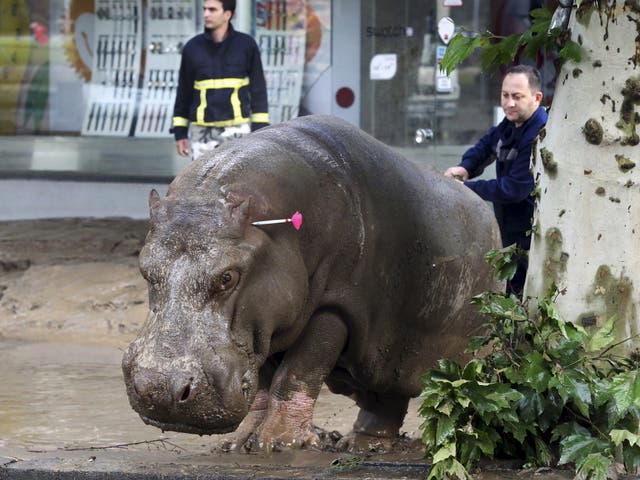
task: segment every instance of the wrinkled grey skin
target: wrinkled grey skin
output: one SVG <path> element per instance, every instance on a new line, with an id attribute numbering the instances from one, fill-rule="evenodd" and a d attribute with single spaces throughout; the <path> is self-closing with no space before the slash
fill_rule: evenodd
<path id="1" fill-rule="evenodd" d="M 264 129 L 219 148 L 186 167 L 172 183 L 165 199 L 152 192 L 150 197 L 151 225 L 140 259 L 140 270 L 149 283 L 150 314 L 146 324 L 124 355 L 123 368 L 130 403 L 146 422 L 165 430 L 207 434 L 237 430 L 236 446 L 312 445 L 318 440 L 311 428 L 313 406 L 324 381 L 333 392 L 353 396 L 361 409 L 348 442 L 369 437 L 395 437 L 401 427 L 409 399 L 421 393 L 420 375 L 440 358 L 460 356 L 469 336 L 477 332 L 482 321 L 469 303 L 470 296 L 495 287 L 482 255 L 501 244 L 494 218 L 486 203 L 461 184 L 434 171 L 423 173 L 388 147 L 344 121 L 329 116 L 308 116 Z M 297 209 L 305 216 L 299 232 L 289 224 L 253 226 L 251 221 L 289 217 Z"/>

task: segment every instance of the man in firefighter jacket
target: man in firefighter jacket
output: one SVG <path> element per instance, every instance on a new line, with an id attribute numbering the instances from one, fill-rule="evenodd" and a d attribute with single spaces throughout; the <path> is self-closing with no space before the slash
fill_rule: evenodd
<path id="1" fill-rule="evenodd" d="M 269 124 L 268 104 L 265 78 L 258 46 L 251 36 L 235 30 L 230 22 L 235 10 L 236 0 L 205 0 L 203 4 L 204 32 L 190 39 L 183 47 L 176 99 L 174 109 L 172 130 L 176 141 L 178 154 L 195 159 L 208 149 L 214 148 L 223 142 L 246 134 Z"/>

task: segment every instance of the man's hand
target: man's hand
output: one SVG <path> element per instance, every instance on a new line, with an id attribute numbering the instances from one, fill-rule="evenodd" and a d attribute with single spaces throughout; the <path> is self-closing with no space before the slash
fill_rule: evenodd
<path id="1" fill-rule="evenodd" d="M 177 147 L 177 151 L 179 155 L 185 157 L 189 156 L 189 140 L 187 139 L 179 139 L 181 140 L 177 140 L 176 145 Z"/>
<path id="2" fill-rule="evenodd" d="M 467 170 L 463 167 L 459 166 L 455 166 L 447 169 L 444 174 L 447 177 L 455 179 L 462 182 L 469 180 L 469 174 Z"/>

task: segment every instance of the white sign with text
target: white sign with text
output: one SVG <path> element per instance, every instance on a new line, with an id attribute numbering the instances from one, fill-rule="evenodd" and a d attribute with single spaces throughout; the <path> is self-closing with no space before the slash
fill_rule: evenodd
<path id="1" fill-rule="evenodd" d="M 377 54 L 371 59 L 370 66 L 370 80 L 386 80 L 391 79 L 395 76 L 397 69 L 397 54 Z"/>

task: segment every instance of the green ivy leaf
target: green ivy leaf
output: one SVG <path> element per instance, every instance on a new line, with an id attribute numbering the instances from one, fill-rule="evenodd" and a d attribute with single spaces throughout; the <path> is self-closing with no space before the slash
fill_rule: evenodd
<path id="1" fill-rule="evenodd" d="M 620 446 L 625 440 L 632 446 L 640 446 L 640 435 L 631 432 L 627 430 L 612 429 L 609 434 L 610 438 L 616 446 Z"/>
<path id="2" fill-rule="evenodd" d="M 536 351 L 524 356 L 525 360 L 528 364 L 525 370 L 525 381 L 533 387 L 536 391 L 540 393 L 547 390 L 550 377 L 549 372 L 545 363 L 546 363 L 541 353 Z"/>
<path id="3" fill-rule="evenodd" d="M 565 403 L 555 389 L 553 389 L 548 391 L 542 405 L 542 411 L 537 420 L 537 425 L 541 432 L 546 432 L 557 425 L 564 411 Z"/>
<path id="4" fill-rule="evenodd" d="M 449 416 L 439 417 L 437 424 L 435 440 L 437 444 L 444 444 L 446 439 L 447 440 L 454 436 L 455 430 L 455 419 Z"/>
<path id="5" fill-rule="evenodd" d="M 453 401 L 447 399 L 435 407 L 435 410 L 440 413 L 448 417 L 451 415 L 455 406 Z"/>
<path id="6" fill-rule="evenodd" d="M 589 336 L 589 335 L 585 328 L 580 325 L 576 323 L 566 322 L 565 324 L 563 321 L 563 330 L 567 338 L 578 343 L 583 344 Z"/>
<path id="7" fill-rule="evenodd" d="M 618 413 L 622 416 L 627 412 L 634 402 L 635 386 L 639 372 L 637 371 L 623 372 L 617 375 L 612 379 L 609 392 L 610 392 L 614 400 L 614 404 Z"/>
<path id="8" fill-rule="evenodd" d="M 635 445 L 623 449 L 623 454 L 625 466 L 627 467 L 627 471 L 637 471 L 637 469 L 640 469 L 640 446 Z"/>
<path id="9" fill-rule="evenodd" d="M 582 462 L 576 462 L 576 478 L 595 480 L 608 480 L 607 470 L 612 463 L 611 459 L 599 453 L 590 453 Z"/>
<path id="10" fill-rule="evenodd" d="M 595 453 L 599 454 L 609 448 L 608 442 L 595 438 L 589 435 L 574 434 L 560 441 L 561 449 L 561 455 L 559 465 L 571 463 L 582 464 L 590 454 Z"/>
<path id="11" fill-rule="evenodd" d="M 465 379 L 471 381 L 478 380 L 482 375 L 486 362 L 482 359 L 473 359 L 463 368 L 461 376 Z"/>
<path id="12" fill-rule="evenodd" d="M 481 431 L 477 432 L 477 439 L 474 443 L 475 445 L 485 456 L 490 457 L 494 454 L 495 447 L 496 441 L 501 437 L 494 430 L 490 429 L 489 431 Z"/>
<path id="13" fill-rule="evenodd" d="M 460 378 L 460 369 L 459 365 L 454 362 L 450 360 L 444 359 L 438 360 L 438 369 L 433 371 L 433 377 L 435 378 L 439 376 L 446 379 L 450 380 L 454 380 Z"/>
<path id="14" fill-rule="evenodd" d="M 548 466 L 552 465 L 554 460 L 554 456 L 546 442 L 544 442 L 540 437 L 535 437 L 534 440 L 536 453 L 536 457 L 539 465 Z"/>
<path id="15" fill-rule="evenodd" d="M 577 378 L 573 378 L 566 376 L 569 384 L 568 389 L 571 399 L 582 415 L 586 418 L 590 418 L 589 406 L 592 402 L 592 399 L 589 384 Z"/>
<path id="16" fill-rule="evenodd" d="M 510 433 L 521 445 L 526 441 L 527 436 L 531 429 L 531 425 L 525 422 L 520 419 L 514 422 L 510 421 L 504 422 L 503 426 L 506 433 Z"/>
<path id="17" fill-rule="evenodd" d="M 455 458 L 456 454 L 456 446 L 455 442 L 446 442 L 443 446 L 439 448 L 433 456 L 432 462 L 435 463 L 441 462 L 449 458 Z"/>
<path id="18" fill-rule="evenodd" d="M 534 423 L 538 417 L 543 413 L 543 405 L 542 398 L 536 390 L 532 389 L 527 389 L 518 405 L 518 407 L 522 420 L 527 423 Z"/>
<path id="19" fill-rule="evenodd" d="M 427 480 L 441 480 L 445 479 L 452 480 L 472 480 L 472 478 L 462 464 L 453 458 L 447 458 L 445 461 L 432 464 Z"/>
<path id="20" fill-rule="evenodd" d="M 441 61 L 440 67 L 448 76 L 455 69 L 457 65 L 461 63 L 469 57 L 475 50 L 477 48 L 481 47 L 484 42 L 482 37 L 478 35 L 472 36 L 467 36 L 462 33 L 457 33 L 450 41 L 446 49 L 445 54 Z"/>
<path id="21" fill-rule="evenodd" d="M 564 403 L 568 401 L 571 395 L 571 391 L 572 387 L 571 383 L 562 372 L 558 372 L 558 374 L 550 379 L 548 385 L 550 389 L 552 388 L 556 390 Z"/>
<path id="22" fill-rule="evenodd" d="M 562 439 L 567 438 L 571 436 L 589 436 L 589 431 L 584 427 L 575 421 L 566 422 L 559 425 L 553 430 L 552 439 L 553 441 Z"/>
<path id="23" fill-rule="evenodd" d="M 474 337 L 470 340 L 465 353 L 471 353 L 475 354 L 485 347 L 489 345 L 493 337 L 489 335 L 479 336 Z"/>
<path id="24" fill-rule="evenodd" d="M 428 451 L 436 447 L 436 432 L 437 420 L 431 419 L 422 423 L 420 427 L 423 431 L 422 436 L 422 440 L 426 447 Z"/>
<path id="25" fill-rule="evenodd" d="M 484 415 L 489 412 L 498 412 L 505 409 L 510 409 L 514 407 L 516 403 L 522 398 L 522 394 L 511 388 L 505 384 L 493 384 L 488 388 L 484 388 L 479 385 L 473 389 L 473 395 L 470 395 L 473 401 L 474 406 L 480 415 Z"/>
<path id="26" fill-rule="evenodd" d="M 599 351 L 613 343 L 616 339 L 614 329 L 617 318 L 615 314 L 593 333 L 588 343 L 587 348 L 587 352 L 595 352 Z"/>
<path id="27" fill-rule="evenodd" d="M 634 383 L 633 393 L 633 397 L 634 401 L 633 400 L 634 407 L 639 408 L 640 408 L 640 375 L 638 375 L 638 371 L 636 369 L 636 377 Z"/>
<path id="28" fill-rule="evenodd" d="M 538 304 L 538 309 L 543 315 L 546 319 L 554 320 L 559 328 L 565 333 L 564 324 L 565 323 L 561 315 L 558 307 L 556 303 L 549 298 L 545 298 L 540 302 Z M 554 286 L 554 291 L 557 287 Z M 551 295 L 547 295 L 548 297 Z"/>

